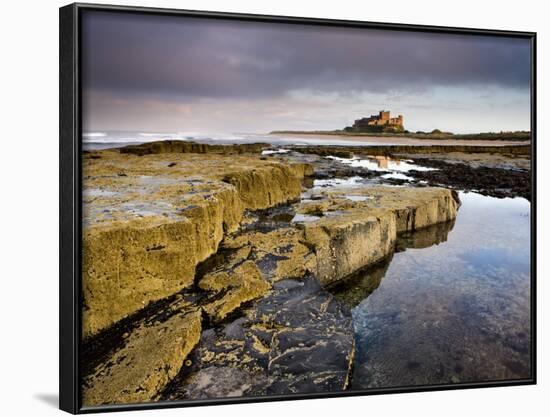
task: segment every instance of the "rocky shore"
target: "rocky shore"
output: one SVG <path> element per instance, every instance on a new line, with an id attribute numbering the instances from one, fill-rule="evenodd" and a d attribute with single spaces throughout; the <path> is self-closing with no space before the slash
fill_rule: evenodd
<path id="1" fill-rule="evenodd" d="M 432 233 L 434 227 L 448 232 L 461 206 L 453 185 L 453 170 L 461 164 L 473 169 L 497 170 L 506 168 L 484 167 L 429 158 L 414 160 L 426 166 L 444 164 L 431 171 L 418 171 L 408 187 L 395 187 L 395 180 L 382 178 L 384 172 L 350 166 L 324 157 L 329 155 L 353 158 L 359 153 L 356 149 L 295 148 L 292 152 L 261 155 L 270 145 L 260 144 L 226 146 L 167 141 L 109 150 L 86 152 L 83 157 L 83 356 L 82 377 L 84 405 L 131 403 L 173 399 L 192 399 L 347 390 L 354 356 L 354 337 L 349 298 L 341 297 L 337 289 L 366 268 L 380 269 L 396 250 L 420 246 L 447 234 Z M 372 178 L 378 182 L 367 187 L 313 187 L 315 179 L 357 177 Z M 501 149 L 513 161 L 524 149 Z M 510 185 L 509 189 L 520 194 L 519 186 Z M 491 190 L 502 185 L 498 179 Z"/>
<path id="2" fill-rule="evenodd" d="M 526 156 L 530 155 L 531 148 L 530 144 L 512 145 L 503 145 L 495 144 L 490 146 L 472 145 L 432 145 L 428 146 L 420 145 L 382 145 L 366 147 L 364 146 L 292 146 L 288 148 L 301 153 L 325 156 L 331 155 L 336 156 L 349 157 L 355 154 L 358 155 L 367 153 L 370 155 L 383 155 L 388 156 L 410 154 L 449 154 L 454 153 L 477 154 L 497 154 L 512 157 L 519 155 Z"/>
<path id="3" fill-rule="evenodd" d="M 245 211 L 263 209 L 295 199 L 299 196 L 305 168 L 301 163 L 294 165 L 262 161 L 257 157 L 232 155 L 230 159 L 217 153 L 200 154 L 192 153 L 155 153 L 137 156 L 124 150 L 94 152 L 83 157 L 83 200 L 84 290 L 83 333 L 85 337 L 92 335 L 151 302 L 172 294 L 193 284 L 196 265 L 215 253 L 225 234 L 237 229 Z M 154 142 L 150 148 L 157 148 Z"/>
<path id="4" fill-rule="evenodd" d="M 408 160 L 424 168 L 432 168 L 429 170 L 412 170 L 408 173 L 414 177 L 410 182 L 397 179 L 390 181 L 394 184 L 405 184 L 409 185 L 443 187 L 477 192 L 481 194 L 500 198 L 520 196 L 530 200 L 531 196 L 531 146 L 520 144 L 513 146 L 505 145 L 483 146 L 473 144 L 468 146 L 458 145 L 418 146 L 375 146 L 371 147 L 357 146 L 295 146 L 290 148 L 295 154 L 294 161 L 302 160 L 310 162 L 323 160 L 313 156 L 325 157 L 334 156 L 346 159 L 374 157 L 392 158 L 396 160 Z M 354 168 L 347 165 L 341 165 L 336 167 L 332 166 L 316 171 L 316 178 L 323 178 L 333 176 L 350 177 L 355 176 L 368 177 L 384 175 L 384 172 L 374 172 L 360 168 Z M 310 155 L 309 159 L 303 155 Z"/>

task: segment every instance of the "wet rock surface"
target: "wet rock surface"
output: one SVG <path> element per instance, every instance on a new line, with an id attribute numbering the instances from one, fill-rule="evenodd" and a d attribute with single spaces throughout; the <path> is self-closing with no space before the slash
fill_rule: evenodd
<path id="1" fill-rule="evenodd" d="M 328 292 L 324 290 L 312 275 L 300 280 L 282 280 L 275 284 L 269 294 L 243 311 L 242 317 L 203 332 L 198 346 L 189 357 L 187 364 L 176 378 L 169 384 L 161 395 L 162 399 L 219 398 L 229 396 L 247 396 L 309 392 L 323 392 L 343 390 L 347 387 L 354 349 L 353 331 L 350 312 Z"/>
<path id="2" fill-rule="evenodd" d="M 475 191 L 483 195 L 491 196 L 500 198 L 521 196 L 529 200 L 531 199 L 531 174 L 530 170 L 522 169 L 508 169 L 502 168 L 481 166 L 473 167 L 468 164 L 456 162 L 451 163 L 446 161 L 434 159 L 420 159 L 416 161 L 424 166 L 436 168 L 438 170 L 428 171 L 412 171 L 409 173 L 417 179 L 426 181 L 428 185 L 435 186 L 443 186 L 463 190 Z"/>
<path id="3" fill-rule="evenodd" d="M 307 177 L 318 179 L 325 179 L 349 177 L 376 178 L 389 172 L 385 171 L 374 171 L 359 167 L 353 167 L 337 163 L 333 160 L 327 157 L 353 158 L 353 152 L 347 151 L 343 151 L 332 153 L 331 147 L 326 147 L 327 149 L 318 153 L 303 153 L 296 151 L 290 151 L 284 154 L 270 154 L 269 159 L 283 161 L 290 161 L 295 164 L 303 163 L 308 165 L 314 167 L 314 171 Z"/>
<path id="4" fill-rule="evenodd" d="M 440 154 L 434 153 L 424 154 L 420 153 L 410 154 L 397 154 L 398 157 L 411 159 L 420 164 L 423 159 L 444 161 L 450 164 L 457 163 L 465 164 L 473 168 L 483 167 L 490 168 L 499 168 L 511 170 L 531 170 L 531 159 L 529 154 L 525 154 L 509 155 L 501 153 L 476 153 L 454 152 Z"/>
<path id="5" fill-rule="evenodd" d="M 273 154 L 274 158 L 296 161 L 307 161 L 315 166 L 314 178 L 319 179 L 360 177 L 367 179 L 376 179 L 380 184 L 446 187 L 459 190 L 476 191 L 483 195 L 501 198 L 520 196 L 530 200 L 531 176 L 531 145 L 460 146 L 454 145 L 426 146 L 397 146 L 300 146 L 288 147 L 291 151 L 282 155 Z M 408 179 L 392 177 L 389 170 L 379 169 L 374 171 L 360 166 L 352 166 L 336 163 L 326 157 L 338 157 L 346 159 L 359 158 L 375 158 L 380 157 L 391 158 L 396 161 L 408 160 L 422 167 L 430 168 L 432 170 L 407 170 Z"/>
<path id="6" fill-rule="evenodd" d="M 366 146 L 291 146 L 286 148 L 302 153 L 313 154 L 325 156 L 329 155 L 348 158 L 352 155 L 361 155 L 367 153 L 371 155 L 384 155 L 389 156 L 403 154 L 414 154 L 418 153 L 431 154 L 448 154 L 453 152 L 472 153 L 498 153 L 512 157 L 518 155 L 530 155 L 531 149 L 531 144 L 511 145 L 500 145 L 496 143 L 492 146 L 464 145 L 430 145 L 426 146 L 418 145 L 392 145 Z"/>

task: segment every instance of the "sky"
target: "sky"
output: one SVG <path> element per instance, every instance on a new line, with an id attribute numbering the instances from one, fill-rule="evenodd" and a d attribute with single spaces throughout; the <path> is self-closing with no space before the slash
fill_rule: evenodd
<path id="1" fill-rule="evenodd" d="M 459 133 L 497 131 L 530 130 L 530 45 L 527 39 L 301 25 L 229 21 L 200 18 L 87 11 L 82 18 L 82 64 L 83 128 L 87 133 L 114 130 L 153 132 L 232 133 L 263 133 L 275 130 L 332 130 L 351 125 L 355 119 L 368 116 L 384 109 L 404 116 L 405 128 L 412 131 L 438 129 Z"/>

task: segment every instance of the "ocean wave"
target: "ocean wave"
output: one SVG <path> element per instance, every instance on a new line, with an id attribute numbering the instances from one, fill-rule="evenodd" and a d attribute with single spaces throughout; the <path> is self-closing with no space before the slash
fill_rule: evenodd
<path id="1" fill-rule="evenodd" d="M 100 132 L 86 132 L 88 133 L 83 133 L 82 136 L 87 138 L 88 137 L 93 138 L 102 137 L 106 137 L 107 135 L 106 133 Z"/>
<path id="2" fill-rule="evenodd" d="M 82 136 L 83 142 L 88 143 L 117 143 L 121 144 L 126 143 L 143 143 L 156 141 L 160 140 L 177 139 L 179 138 L 177 136 L 168 134 L 164 135 L 156 135 L 144 136 L 137 133 L 136 134 L 118 135 L 95 135 L 83 134 Z"/>
<path id="3" fill-rule="evenodd" d="M 107 136 L 103 137 L 89 137 L 87 138 L 83 137 L 83 142 L 88 143 L 110 143 L 117 144 L 133 142 L 140 143 L 146 142 L 148 141 L 141 138 L 131 137 L 119 137 L 115 138 Z"/>
<path id="4" fill-rule="evenodd" d="M 170 137 L 179 136 L 179 134 L 173 133 L 147 133 L 139 132 L 138 134 L 139 136 L 148 137 Z"/>

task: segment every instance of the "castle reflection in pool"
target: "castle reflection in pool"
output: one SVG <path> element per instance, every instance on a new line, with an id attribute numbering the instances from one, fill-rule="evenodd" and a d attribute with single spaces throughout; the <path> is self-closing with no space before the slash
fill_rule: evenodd
<path id="1" fill-rule="evenodd" d="M 521 198 L 498 199 L 473 193 L 460 193 L 462 204 L 456 222 L 437 226 L 402 237 L 392 258 L 351 279 L 334 291 L 337 297 L 352 308 L 356 336 L 356 355 L 351 388 L 356 389 L 529 378 L 531 373 L 530 342 L 530 202 Z"/>

